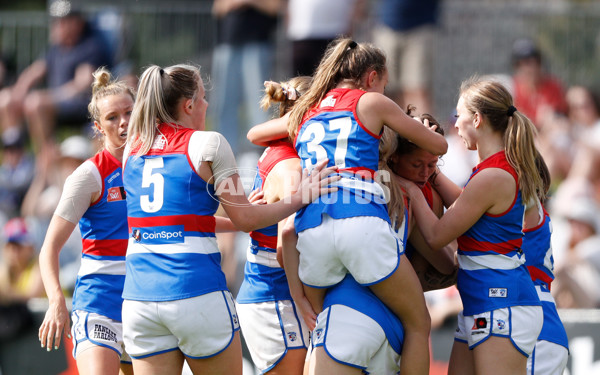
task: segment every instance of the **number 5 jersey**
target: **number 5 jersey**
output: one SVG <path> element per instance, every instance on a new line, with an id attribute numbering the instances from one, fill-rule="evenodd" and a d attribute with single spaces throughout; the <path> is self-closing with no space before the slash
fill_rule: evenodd
<path id="1" fill-rule="evenodd" d="M 197 131 L 172 124 L 160 124 L 151 150 L 143 155 L 136 155 L 137 148 L 125 153 L 124 184 L 127 196 L 129 239 L 126 261 L 127 270 L 123 295 L 124 299 L 144 301 L 170 301 L 193 297 L 220 290 L 227 290 L 225 278 L 220 266 L 221 257 L 216 241 L 214 215 L 219 204 L 215 189 L 219 182 L 237 171 L 231 150 L 227 142 L 220 134 L 213 132 Z M 199 176 L 197 172 L 202 161 L 212 162 L 214 179 L 208 183 Z"/>

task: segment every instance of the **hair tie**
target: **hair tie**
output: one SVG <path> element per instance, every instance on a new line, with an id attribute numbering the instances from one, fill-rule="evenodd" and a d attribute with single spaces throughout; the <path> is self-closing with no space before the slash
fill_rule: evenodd
<path id="1" fill-rule="evenodd" d="M 356 42 L 352 40 L 349 44 L 348 47 L 350 49 L 355 49 L 357 47 L 357 43 Z"/>
<path id="2" fill-rule="evenodd" d="M 512 117 L 513 115 L 517 110 L 517 108 L 512 105 L 508 107 L 507 111 L 507 115 L 508 117 Z"/>
<path id="3" fill-rule="evenodd" d="M 299 94 L 297 90 L 287 84 L 282 84 L 282 91 L 285 96 L 288 100 L 295 101 L 299 96 Z"/>
<path id="4" fill-rule="evenodd" d="M 161 67 L 159 71 L 159 72 L 162 77 L 164 75 L 164 71 Z"/>

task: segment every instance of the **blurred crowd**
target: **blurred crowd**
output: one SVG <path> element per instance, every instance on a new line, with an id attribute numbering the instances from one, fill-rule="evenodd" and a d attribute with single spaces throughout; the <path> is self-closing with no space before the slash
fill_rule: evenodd
<path id="1" fill-rule="evenodd" d="M 103 65 L 113 68 L 121 66 L 101 29 L 92 25 L 90 16 L 70 7 L 69 1 L 59 0 L 49 4 L 50 45 L 47 53 L 22 72 L 11 72 L 17 79 L 0 81 L 0 128 L 1 132 L 0 197 L 0 241 L 3 247 L 0 263 L 0 303 L 44 296 L 37 267 L 37 253 L 61 193 L 65 178 L 80 164 L 95 153 L 98 147 L 92 136 L 87 110 L 93 71 Z M 213 14 L 218 26 L 218 41 L 214 51 L 212 71 L 208 73 L 214 86 L 209 99 L 213 127 L 225 135 L 236 153 L 257 152 L 245 139 L 246 130 L 268 117 L 257 107 L 264 80 L 270 79 L 278 21 L 285 22 L 286 38 L 291 42 L 288 75 L 310 75 L 327 44 L 339 35 L 350 35 L 366 16 L 375 19 L 372 41 L 387 52 L 390 73 L 389 96 L 404 106 L 414 104 L 420 113 L 435 112 L 430 93 L 434 86 L 431 62 L 435 59 L 432 41 L 438 31 L 439 1 L 293 0 L 214 0 Z M 552 186 L 546 206 L 554 224 L 553 247 L 556 280 L 552 290 L 559 308 L 600 308 L 600 290 L 595 287 L 600 281 L 600 111 L 600 100 L 593 87 L 565 86 L 560 77 L 550 76 L 545 68 L 553 63 L 546 60 L 535 39 L 524 38 L 515 41 L 511 52 L 512 74 L 497 76 L 513 93 L 517 109 L 532 119 L 538 129 L 538 147 L 552 173 Z M 436 114 L 439 119 L 447 118 L 446 131 L 450 151 L 440 159 L 440 168 L 457 184 L 464 185 L 477 161 L 475 153 L 468 151 L 454 131 L 451 114 Z M 461 309 L 456 289 L 451 288 L 427 293 L 433 324 L 439 326 Z M 61 282 L 68 296 L 74 285 L 80 258 L 81 242 L 77 229 L 61 254 Z M 246 241 L 224 236 L 218 241 L 224 252 L 234 252 L 242 260 Z M 241 281 L 241 267 L 233 267 L 228 273 L 233 286 Z M 129 75 L 134 86 L 136 72 L 125 70 L 120 75 Z M 1 66 L 0 78 L 8 75 Z"/>

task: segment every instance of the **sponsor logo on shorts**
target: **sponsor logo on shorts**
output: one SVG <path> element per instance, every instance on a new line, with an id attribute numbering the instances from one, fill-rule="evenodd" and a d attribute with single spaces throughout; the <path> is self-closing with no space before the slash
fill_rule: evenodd
<path id="1" fill-rule="evenodd" d="M 240 324 L 238 323 L 238 319 L 237 314 L 233 314 L 232 317 L 234 325 L 238 326 L 236 325 Z"/>
<path id="2" fill-rule="evenodd" d="M 183 225 L 175 225 L 173 226 L 160 226 L 148 228 L 132 228 L 132 238 L 137 242 L 143 244 L 167 244 L 184 243 L 185 238 Z"/>
<path id="3" fill-rule="evenodd" d="M 489 295 L 487 295 L 491 298 L 506 298 L 507 296 L 507 289 L 505 288 L 489 288 Z"/>
<path id="4" fill-rule="evenodd" d="M 94 326 L 92 338 L 96 340 L 111 341 L 115 343 L 117 343 L 117 334 L 109 328 L 103 325 L 99 324 L 94 324 Z"/>
<path id="5" fill-rule="evenodd" d="M 499 330 L 504 330 L 506 327 L 506 322 L 504 320 L 498 319 L 496 323 Z"/>
<path id="6" fill-rule="evenodd" d="M 296 332 L 288 332 L 287 335 L 289 340 L 292 342 L 296 341 L 297 337 L 297 336 Z"/>
<path id="7" fill-rule="evenodd" d="M 487 318 L 483 317 L 479 317 L 474 320 L 474 323 L 472 328 L 470 329 L 472 330 L 471 335 L 483 334 L 488 325 L 487 322 Z"/>
<path id="8" fill-rule="evenodd" d="M 479 317 L 481 318 L 477 318 L 474 320 L 474 324 L 472 328 L 473 330 L 478 329 L 485 329 L 487 326 L 487 319 L 484 317 Z"/>
<path id="9" fill-rule="evenodd" d="M 317 341 L 321 336 L 323 332 L 323 330 L 324 329 L 320 328 L 314 331 Z"/>
<path id="10" fill-rule="evenodd" d="M 77 324 L 77 322 L 74 327 L 75 327 L 74 331 L 75 337 L 78 338 L 83 337 L 85 333 L 83 328 L 81 324 Z"/>
<path id="11" fill-rule="evenodd" d="M 108 202 L 121 201 L 125 200 L 126 198 L 125 190 L 123 186 L 119 186 L 121 187 L 113 187 L 108 189 L 107 196 L 107 200 Z"/>

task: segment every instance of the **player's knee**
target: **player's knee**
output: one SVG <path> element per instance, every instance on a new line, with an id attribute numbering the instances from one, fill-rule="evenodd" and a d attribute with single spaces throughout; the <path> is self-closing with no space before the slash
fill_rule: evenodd
<path id="1" fill-rule="evenodd" d="M 13 100 L 14 97 L 10 88 L 6 88 L 2 90 L 0 90 L 0 111 L 4 112 L 5 111 L 10 107 L 11 107 L 17 104 L 19 105 L 22 103 L 12 103 L 16 101 Z"/>
<path id="2" fill-rule="evenodd" d="M 33 93 L 28 94 L 25 99 L 23 105 L 23 110 L 25 115 L 29 117 L 29 116 L 33 115 L 39 111 L 41 105 L 41 101 L 40 94 L 36 92 L 31 92 Z"/>
<path id="3" fill-rule="evenodd" d="M 29 117 L 37 115 L 41 113 L 46 113 L 51 105 L 51 101 L 50 97 L 41 92 L 35 91 L 27 95 L 24 102 L 24 107 L 23 109 L 26 116 Z"/>

